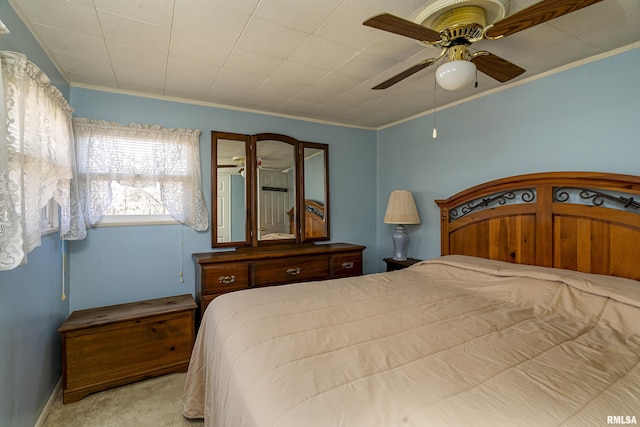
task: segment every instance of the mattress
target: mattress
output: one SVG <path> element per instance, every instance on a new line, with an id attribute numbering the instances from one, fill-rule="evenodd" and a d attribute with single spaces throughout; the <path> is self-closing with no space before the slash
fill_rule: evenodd
<path id="1" fill-rule="evenodd" d="M 632 422 L 640 417 L 640 283 L 635 281 L 547 268 L 525 266 L 455 255 L 422 262 L 403 270 L 358 277 L 247 290 L 226 294 L 214 300 L 205 313 L 192 354 L 183 397 L 183 414 L 190 418 L 204 418 L 206 426 L 225 427 L 376 426 L 568 426 L 605 425 L 615 420 Z"/>

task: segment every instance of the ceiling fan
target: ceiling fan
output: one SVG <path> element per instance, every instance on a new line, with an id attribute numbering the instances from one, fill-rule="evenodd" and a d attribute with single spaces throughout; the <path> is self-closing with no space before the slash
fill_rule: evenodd
<path id="1" fill-rule="evenodd" d="M 263 169 L 267 170 L 276 171 L 287 172 L 290 166 L 274 165 L 270 166 L 272 160 L 259 157 L 255 159 L 257 169 Z M 234 163 L 224 164 L 218 164 L 216 168 L 237 168 L 237 172 L 244 177 L 245 175 L 245 158 L 240 156 L 235 156 L 230 160 Z M 285 170 L 280 170 L 283 166 Z M 265 161 L 268 163 L 265 165 Z"/>
<path id="2" fill-rule="evenodd" d="M 237 172 L 243 176 L 244 178 L 245 168 L 245 158 L 243 157 L 237 156 L 232 158 L 232 164 L 218 164 L 217 167 L 220 168 L 238 168 Z"/>
<path id="3" fill-rule="evenodd" d="M 410 21 L 387 13 L 375 16 L 365 21 L 363 25 L 411 38 L 430 46 L 441 48 L 441 52 L 438 57 L 426 59 L 372 88 L 376 90 L 385 89 L 432 65 L 446 55 L 449 60 L 441 65 L 436 72 L 436 78 L 441 87 L 450 90 L 457 90 L 473 82 L 476 76 L 476 69 L 502 83 L 515 78 L 525 72 L 524 69 L 496 55 L 484 50 L 471 53 L 468 48 L 474 43 L 484 39 L 496 40 L 600 2 L 601 0 L 544 0 L 503 19 L 508 10 L 509 0 L 436 0 L 421 12 L 415 22 Z"/>

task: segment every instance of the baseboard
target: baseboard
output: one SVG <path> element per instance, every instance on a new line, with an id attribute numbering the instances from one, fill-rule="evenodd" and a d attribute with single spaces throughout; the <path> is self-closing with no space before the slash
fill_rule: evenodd
<path id="1" fill-rule="evenodd" d="M 34 427 L 43 427 L 48 416 L 62 388 L 62 377 L 60 377 L 53 390 L 39 417 Z"/>

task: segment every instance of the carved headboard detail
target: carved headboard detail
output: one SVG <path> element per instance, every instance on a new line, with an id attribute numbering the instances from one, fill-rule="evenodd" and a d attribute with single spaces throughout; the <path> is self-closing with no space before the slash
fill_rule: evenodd
<path id="1" fill-rule="evenodd" d="M 561 268 L 593 273 L 640 279 L 640 176 L 592 172 L 548 172 L 522 175 L 495 180 L 469 188 L 445 200 L 435 200 L 441 211 L 441 254 L 462 254 L 517 263 Z"/>
<path id="2" fill-rule="evenodd" d="M 305 203 L 304 217 L 305 225 L 305 238 L 312 238 L 326 236 L 326 228 L 325 209 L 323 204 L 306 198 Z M 290 231 L 293 235 L 295 226 L 294 215 L 294 210 L 292 209 L 288 213 L 289 215 Z"/>

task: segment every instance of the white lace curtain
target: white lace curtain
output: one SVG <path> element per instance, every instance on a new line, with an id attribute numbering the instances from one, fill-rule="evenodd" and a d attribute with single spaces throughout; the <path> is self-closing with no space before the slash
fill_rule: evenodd
<path id="1" fill-rule="evenodd" d="M 71 118 L 72 110 L 58 89 L 51 85 L 46 75 L 22 54 L 13 52 L 0 52 L 0 59 L 2 68 L 0 90 L 0 165 L 0 270 L 9 270 L 27 262 L 27 253 L 41 244 L 41 211 L 52 197 L 64 212 L 68 212 L 70 180 L 72 176 L 71 161 L 72 123 Z M 61 233 L 68 232 L 68 214 L 61 222 Z"/>
<path id="2" fill-rule="evenodd" d="M 68 239 L 84 238 L 85 227 L 92 227 L 107 211 L 112 203 L 114 185 L 132 188 L 142 188 L 158 185 L 161 203 L 174 219 L 200 232 L 208 229 L 208 214 L 202 190 L 200 167 L 199 146 L 200 130 L 170 129 L 157 126 L 132 124 L 127 126 L 112 122 L 75 118 L 73 124 L 76 141 L 77 177 L 72 188 L 71 212 L 82 215 L 73 215 L 69 233 L 62 237 Z"/>

